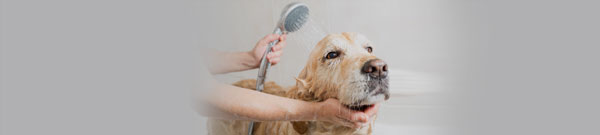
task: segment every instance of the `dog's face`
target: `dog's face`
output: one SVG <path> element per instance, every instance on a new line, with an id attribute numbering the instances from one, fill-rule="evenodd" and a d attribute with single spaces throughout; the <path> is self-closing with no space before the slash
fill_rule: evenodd
<path id="1" fill-rule="evenodd" d="M 388 82 L 388 68 L 385 62 L 374 55 L 375 48 L 365 36 L 355 33 L 343 33 L 341 34 L 330 34 L 320 41 L 311 53 L 308 64 L 299 76 L 299 81 L 309 88 L 311 95 L 321 100 L 329 98 L 336 98 L 353 110 L 364 110 L 376 103 L 389 99 Z"/>

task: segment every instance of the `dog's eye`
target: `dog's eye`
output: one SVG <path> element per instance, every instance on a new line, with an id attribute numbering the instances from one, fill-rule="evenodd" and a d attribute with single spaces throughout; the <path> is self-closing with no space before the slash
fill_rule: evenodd
<path id="1" fill-rule="evenodd" d="M 326 59 L 331 59 L 335 58 L 339 56 L 339 52 L 330 52 L 326 55 Z"/>
<path id="2" fill-rule="evenodd" d="M 373 48 L 369 46 L 369 47 L 364 48 L 370 53 L 372 53 L 373 49 Z"/>

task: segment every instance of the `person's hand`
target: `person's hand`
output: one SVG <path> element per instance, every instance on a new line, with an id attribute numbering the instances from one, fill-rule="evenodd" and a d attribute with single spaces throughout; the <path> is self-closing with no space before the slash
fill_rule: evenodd
<path id="1" fill-rule="evenodd" d="M 380 104 L 376 104 L 372 107 L 368 109 L 363 112 L 351 110 L 346 107 L 340 103 L 338 99 L 326 99 L 328 100 L 318 103 L 317 118 L 319 120 L 327 121 L 343 125 L 348 127 L 355 128 L 359 128 L 365 126 L 371 121 L 374 116 L 377 112 Z"/>
<path id="2" fill-rule="evenodd" d="M 282 50 L 286 45 L 286 35 L 283 35 L 271 34 L 264 37 L 260 40 L 259 40 L 254 48 L 249 52 L 254 59 L 256 64 L 255 69 L 259 66 L 261 60 L 269 43 L 273 42 L 273 41 L 278 39 L 280 41 L 270 49 L 273 51 L 266 56 L 267 60 L 273 65 L 277 64 L 280 60 L 280 56 L 282 55 Z"/>

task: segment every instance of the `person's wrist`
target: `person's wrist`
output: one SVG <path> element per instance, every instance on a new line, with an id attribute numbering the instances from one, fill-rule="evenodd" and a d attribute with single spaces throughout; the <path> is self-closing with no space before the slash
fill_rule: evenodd
<path id="1" fill-rule="evenodd" d="M 242 54 L 244 54 L 246 58 L 248 58 L 245 62 L 246 64 L 245 65 L 252 69 L 257 68 L 258 68 L 260 64 L 260 59 L 262 58 L 257 58 L 253 55 L 253 51 L 249 51 L 244 53 Z"/>
<path id="2" fill-rule="evenodd" d="M 322 110 L 324 109 L 326 105 L 325 102 L 308 102 L 310 103 L 309 107 L 310 106 L 308 111 L 309 111 L 311 121 L 312 120 L 318 120 L 322 119 L 323 115 L 322 113 L 326 110 Z"/>
<path id="3" fill-rule="evenodd" d="M 318 107 L 319 109 L 321 105 L 320 104 L 315 102 L 301 101 L 297 108 L 292 111 L 292 113 L 297 121 L 307 121 L 314 120 L 318 118 Z"/>

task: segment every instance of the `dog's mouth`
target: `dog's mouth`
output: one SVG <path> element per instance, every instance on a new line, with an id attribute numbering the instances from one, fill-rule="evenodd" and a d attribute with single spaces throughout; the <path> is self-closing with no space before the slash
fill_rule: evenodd
<path id="1" fill-rule="evenodd" d="M 365 97 L 360 98 L 358 97 L 353 98 L 353 102 L 349 103 L 346 103 L 345 106 L 350 109 L 355 111 L 359 111 L 363 112 L 373 107 L 377 103 L 383 102 L 389 98 L 388 83 L 388 82 L 387 78 L 383 79 L 372 79 L 368 81 L 364 82 L 367 87 L 363 90 Z"/>
<path id="2" fill-rule="evenodd" d="M 374 104 L 370 104 L 366 105 L 344 105 L 351 110 L 364 112 L 365 111 L 369 109 L 370 108 L 374 107 Z"/>

